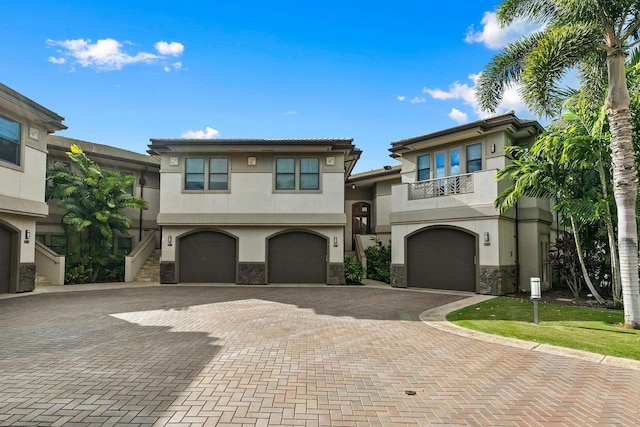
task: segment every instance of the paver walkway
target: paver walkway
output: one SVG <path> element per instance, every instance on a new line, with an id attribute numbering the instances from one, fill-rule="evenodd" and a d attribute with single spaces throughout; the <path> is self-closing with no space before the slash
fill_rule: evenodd
<path id="1" fill-rule="evenodd" d="M 158 286 L 154 287 L 42 294 L 0 300 L 0 425 L 213 425 L 222 426 L 261 425 L 352 426 L 451 425 L 629 425 L 637 425 L 640 415 L 640 371 L 510 347 L 459 336 L 430 327 L 418 319 L 423 310 L 464 298 L 458 295 L 362 287 L 231 287 Z"/>

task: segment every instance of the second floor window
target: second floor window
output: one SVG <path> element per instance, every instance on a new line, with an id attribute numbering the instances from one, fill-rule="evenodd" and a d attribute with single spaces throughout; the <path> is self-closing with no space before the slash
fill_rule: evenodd
<path id="1" fill-rule="evenodd" d="M 185 161 L 185 177 L 184 190 L 229 190 L 229 181 L 228 158 L 209 158 L 207 162 L 205 158 L 187 158 Z M 208 180 L 204 179 L 208 176 Z"/>
<path id="2" fill-rule="evenodd" d="M 20 123 L 10 120 L 0 116 L 0 160 L 6 161 L 15 165 L 20 165 L 21 141 L 20 135 L 21 133 L 21 128 Z"/>
<path id="3" fill-rule="evenodd" d="M 315 157 L 303 157 L 298 159 L 293 157 L 276 158 L 275 171 L 275 190 L 320 190 L 320 169 L 319 158 Z"/>
<path id="4" fill-rule="evenodd" d="M 469 145 L 466 148 L 466 172 L 471 173 L 477 171 L 482 170 L 482 145 L 479 143 L 475 144 Z"/>
<path id="5" fill-rule="evenodd" d="M 418 175 L 417 180 L 419 181 L 430 180 L 430 154 L 425 154 L 427 155 L 418 156 L 417 167 L 418 171 Z"/>

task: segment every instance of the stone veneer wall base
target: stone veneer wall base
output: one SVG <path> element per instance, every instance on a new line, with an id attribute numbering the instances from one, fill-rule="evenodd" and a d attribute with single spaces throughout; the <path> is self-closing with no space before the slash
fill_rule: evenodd
<path id="1" fill-rule="evenodd" d="M 390 283 L 392 287 L 406 288 L 407 286 L 406 276 L 405 272 L 406 270 L 404 265 L 392 264 L 390 267 Z"/>
<path id="2" fill-rule="evenodd" d="M 239 262 L 238 267 L 237 284 L 241 285 L 245 284 L 250 285 L 259 285 L 266 284 L 266 264 L 257 262 L 249 263 L 251 262 Z"/>
<path id="3" fill-rule="evenodd" d="M 329 263 L 329 276 L 326 284 L 335 285 L 346 285 L 345 271 L 344 267 L 344 263 Z"/>
<path id="4" fill-rule="evenodd" d="M 515 292 L 517 288 L 517 267 L 514 265 L 510 265 L 506 266 L 480 266 L 480 281 L 477 292 L 480 294 L 503 295 Z"/>
<path id="5" fill-rule="evenodd" d="M 166 262 L 160 262 L 160 284 L 176 284 L 177 282 L 175 262 L 170 261 Z"/>
<path id="6" fill-rule="evenodd" d="M 35 281 L 36 267 L 35 263 L 21 263 L 19 270 L 19 278 L 16 293 L 29 292 L 35 290 Z"/>

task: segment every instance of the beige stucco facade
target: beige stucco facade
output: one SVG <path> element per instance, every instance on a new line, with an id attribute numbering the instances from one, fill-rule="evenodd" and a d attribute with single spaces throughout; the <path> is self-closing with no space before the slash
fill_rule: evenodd
<path id="1" fill-rule="evenodd" d="M 537 122 L 521 121 L 511 113 L 432 134 L 392 143 L 392 155 L 403 162 L 400 173 L 402 182 L 392 188 L 390 220 L 392 236 L 392 285 L 397 286 L 432 286 L 424 269 L 420 269 L 408 249 L 414 237 L 419 237 L 413 247 L 418 247 L 418 241 L 429 242 L 429 233 L 436 231 L 468 243 L 468 251 L 462 251 L 462 247 L 444 246 L 449 253 L 437 254 L 437 265 L 428 266 L 435 270 L 442 270 L 442 277 L 446 276 L 448 268 L 453 276 L 457 270 L 467 270 L 465 290 L 488 294 L 499 294 L 528 289 L 530 277 L 541 277 L 546 288 L 551 285 L 547 259 L 551 217 L 549 201 L 533 199 L 522 199 L 516 208 L 501 214 L 494 206 L 494 201 L 508 184 L 496 181 L 495 174 L 510 161 L 504 154 L 505 146 L 530 144 L 541 129 Z M 427 179 L 418 179 L 419 157 L 425 163 Z M 468 254 L 468 265 L 462 265 L 457 250 Z M 412 267 L 417 271 L 412 276 Z"/>
<path id="2" fill-rule="evenodd" d="M 161 157 L 161 193 L 158 223 L 162 228 L 161 282 L 170 283 L 196 280 L 180 264 L 186 262 L 186 238 L 209 233 L 231 237 L 236 243 L 227 250 L 235 252 L 235 283 L 268 283 L 273 276 L 273 264 L 269 260 L 277 255 L 269 248 L 273 238 L 290 233 L 320 237 L 326 244 L 326 253 L 318 255 L 327 268 L 322 280 L 328 283 L 342 283 L 344 279 L 343 265 L 345 216 L 344 209 L 344 192 L 345 170 L 352 168 L 359 153 L 348 139 L 338 140 L 219 140 L 197 141 L 197 147 L 185 140 L 152 140 L 149 151 Z M 202 188 L 189 189 L 186 184 L 189 158 L 204 164 L 211 159 L 223 159 L 228 169 L 222 174 L 225 184 L 223 189 L 209 189 L 203 177 Z M 278 173 L 276 164 L 279 159 L 288 159 L 295 168 L 293 189 L 279 189 L 276 182 Z M 303 178 L 302 159 L 310 159 L 318 168 L 312 173 L 317 181 L 315 188 L 306 189 L 300 188 Z M 204 176 L 204 172 L 195 174 Z"/>
<path id="3" fill-rule="evenodd" d="M 33 290 L 35 285 L 35 244 L 36 220 L 48 216 L 48 207 L 45 201 L 45 186 L 47 147 L 47 141 L 50 133 L 64 129 L 63 118 L 6 86 L 0 84 L 0 136 L 4 146 L 0 155 L 0 242 L 2 246 L 0 264 L 0 292 L 21 292 Z M 5 147 L 10 147 L 11 151 L 5 151 Z"/>

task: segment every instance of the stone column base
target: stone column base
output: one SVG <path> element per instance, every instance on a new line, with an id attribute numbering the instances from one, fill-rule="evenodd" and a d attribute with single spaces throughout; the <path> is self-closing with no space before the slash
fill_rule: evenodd
<path id="1" fill-rule="evenodd" d="M 517 276 L 517 268 L 514 264 L 508 266 L 480 266 L 480 281 L 477 292 L 480 294 L 501 295 L 516 292 Z"/>
<path id="2" fill-rule="evenodd" d="M 176 284 L 177 282 L 175 262 L 171 262 L 167 261 L 168 262 L 160 262 L 160 284 Z"/>
<path id="3" fill-rule="evenodd" d="M 19 278 L 16 293 L 27 292 L 33 291 L 35 288 L 35 279 L 36 267 L 35 263 L 21 263 L 19 269 Z"/>
<path id="4" fill-rule="evenodd" d="M 346 285 L 345 271 L 344 267 L 344 263 L 329 263 L 329 276 L 326 284 L 335 285 Z"/>
<path id="5" fill-rule="evenodd" d="M 244 262 L 238 263 L 238 269 L 237 284 L 249 284 L 253 285 L 262 284 L 266 284 L 266 267 L 265 263 L 253 262 L 255 263 Z"/>
<path id="6" fill-rule="evenodd" d="M 401 264 L 392 264 L 390 267 L 390 283 L 392 287 L 407 288 L 406 274 L 406 270 L 405 265 Z"/>

